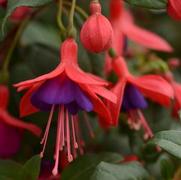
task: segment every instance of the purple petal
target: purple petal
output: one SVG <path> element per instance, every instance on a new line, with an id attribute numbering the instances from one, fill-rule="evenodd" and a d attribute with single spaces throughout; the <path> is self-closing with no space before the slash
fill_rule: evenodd
<path id="1" fill-rule="evenodd" d="M 79 106 L 84 110 L 88 112 L 89 112 L 93 110 L 93 105 L 83 92 L 81 90 L 78 86 L 77 88 L 76 93 L 76 101 Z"/>
<path id="2" fill-rule="evenodd" d="M 75 114 L 76 113 L 80 110 L 84 110 L 88 112 L 93 110 L 93 106 L 91 102 L 78 85 L 66 77 L 65 76 L 61 77 L 59 76 L 46 82 L 32 95 L 31 100 L 32 104 L 36 107 L 42 110 L 50 110 L 51 106 L 54 105 L 65 105 L 68 109 L 71 114 Z"/>
<path id="3" fill-rule="evenodd" d="M 130 84 L 127 84 L 125 90 L 123 100 L 122 106 L 123 110 L 128 111 L 128 110 L 139 109 L 144 109 L 148 107 L 146 106 L 148 106 L 146 101 L 143 96 L 138 89 L 134 86 Z"/>
<path id="4" fill-rule="evenodd" d="M 64 106 L 68 109 L 69 113 L 72 113 L 70 114 L 74 115 L 78 113 L 78 111 L 82 110 L 82 108 L 78 105 L 76 101 L 74 101 Z"/>

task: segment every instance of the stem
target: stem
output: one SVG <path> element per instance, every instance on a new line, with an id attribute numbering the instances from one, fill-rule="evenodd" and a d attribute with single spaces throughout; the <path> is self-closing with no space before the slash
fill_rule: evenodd
<path id="1" fill-rule="evenodd" d="M 10 46 L 9 45 L 9 50 L 7 51 L 7 55 L 5 57 L 4 62 L 2 67 L 2 71 L 0 73 L 0 82 L 5 83 L 7 83 L 9 76 L 8 68 L 10 63 L 11 57 L 18 42 L 21 36 L 21 35 L 29 22 L 32 18 L 41 12 L 43 12 L 41 11 L 45 9 L 49 6 L 45 6 L 43 7 L 38 9 L 38 11 L 36 11 L 22 21 L 19 25 L 19 27 L 17 27 L 17 30 L 14 38 Z"/>
<path id="2" fill-rule="evenodd" d="M 81 15 L 83 16 L 81 17 L 85 17 L 83 18 L 87 19 L 89 15 L 80 7 L 76 5 L 75 8 L 76 11 Z M 62 3 L 68 6 L 71 6 L 71 3 L 67 1 L 65 1 Z"/>
<path id="3" fill-rule="evenodd" d="M 22 33 L 29 20 L 30 19 L 25 19 L 19 26 L 19 27 L 15 35 L 15 37 L 10 47 L 6 57 L 5 56 L 4 63 L 2 69 L 5 73 L 6 72 L 8 71 L 8 68 L 12 54 L 15 48 Z"/>
<path id="4" fill-rule="evenodd" d="M 117 57 L 117 55 L 115 49 L 111 48 L 110 48 L 108 52 L 110 57 L 113 58 Z"/>
<path id="5" fill-rule="evenodd" d="M 57 19 L 57 23 L 61 31 L 65 32 L 66 31 L 65 27 L 62 22 L 62 14 L 63 4 L 63 0 L 59 0 L 58 8 Z"/>
<path id="6" fill-rule="evenodd" d="M 69 25 L 70 27 L 74 25 L 74 13 L 76 4 L 76 0 L 72 0 L 72 5 L 70 10 L 69 21 Z"/>
<path id="7" fill-rule="evenodd" d="M 76 0 L 72 0 L 71 9 L 70 10 L 69 17 L 68 21 L 69 19 L 68 30 L 68 34 L 67 32 L 68 37 L 74 37 L 75 39 L 76 34 L 76 30 L 74 26 L 74 15 L 76 4 Z"/>

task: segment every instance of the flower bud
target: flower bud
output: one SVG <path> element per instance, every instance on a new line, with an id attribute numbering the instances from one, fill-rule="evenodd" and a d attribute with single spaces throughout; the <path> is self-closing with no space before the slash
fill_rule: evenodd
<path id="1" fill-rule="evenodd" d="M 93 2 L 90 5 L 91 16 L 87 19 L 82 28 L 80 33 L 80 37 L 81 41 L 86 49 L 92 52 L 98 53 L 106 50 L 111 46 L 112 40 L 112 34 L 113 32 L 112 27 L 109 21 L 106 17 L 101 14 L 101 7 L 99 3 Z"/>

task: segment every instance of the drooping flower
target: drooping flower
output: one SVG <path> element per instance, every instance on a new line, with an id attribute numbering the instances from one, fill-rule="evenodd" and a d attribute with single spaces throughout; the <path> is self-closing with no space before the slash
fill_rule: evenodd
<path id="1" fill-rule="evenodd" d="M 87 19 L 85 23 L 84 23 L 80 33 L 80 37 L 81 41 L 85 48 L 91 52 L 99 53 L 100 52 L 105 51 L 111 46 L 112 40 L 112 29 L 111 25 L 109 21 L 106 17 L 101 14 L 101 5 L 97 2 L 92 1 L 90 5 L 91 16 Z"/>
<path id="2" fill-rule="evenodd" d="M 134 22 L 134 19 L 130 12 L 124 8 L 123 1 L 121 0 L 111 0 L 110 5 L 110 21 L 112 25 L 113 29 L 113 33 L 112 48 L 114 48 L 117 53 L 117 55 L 119 55 L 123 56 L 125 43 L 125 39 L 128 39 L 143 46 L 147 48 L 156 50 L 161 51 L 170 52 L 172 51 L 172 47 L 163 39 L 157 35 L 136 25 Z M 112 70 L 112 65 L 110 56 L 107 53 L 106 57 L 105 72 L 108 73 Z"/>
<path id="3" fill-rule="evenodd" d="M 177 20 L 181 20 L 181 1 L 179 0 L 168 0 L 167 11 L 170 16 L 174 19 Z"/>
<path id="4" fill-rule="evenodd" d="M 14 155 L 19 149 L 21 144 L 22 134 L 24 129 L 28 130 L 37 136 L 40 136 L 41 130 L 36 126 L 30 123 L 26 123 L 13 117 L 7 112 L 7 108 L 9 100 L 9 92 L 8 88 L 4 85 L 0 85 L 0 158 L 8 158 Z"/>
<path id="5" fill-rule="evenodd" d="M 82 150 L 81 142 L 82 140 L 80 136 L 78 120 L 78 112 L 83 111 L 87 112 L 94 111 L 99 115 L 101 121 L 100 122 L 102 126 L 106 127 L 112 124 L 112 119 L 110 113 L 98 95 L 114 103 L 116 102 L 116 96 L 111 92 L 104 88 L 108 83 L 101 79 L 95 76 L 88 73 L 83 72 L 79 67 L 77 63 L 77 45 L 73 38 L 69 38 L 62 43 L 61 48 L 61 62 L 55 70 L 45 75 L 39 77 L 35 79 L 26 81 L 15 85 L 19 91 L 26 89 L 29 89 L 23 97 L 20 104 L 20 112 L 22 116 L 28 115 L 35 112 L 40 111 L 50 111 L 50 115 L 42 142 L 44 144 L 43 149 L 41 156 L 43 156 L 53 115 L 54 111 L 57 109 L 59 112 L 58 116 L 57 135 L 55 151 L 55 165 L 53 171 L 52 171 L 55 176 L 58 172 L 59 156 L 61 150 L 65 149 L 67 152 L 68 161 L 72 161 L 76 156 L 76 149 Z"/>
<path id="6" fill-rule="evenodd" d="M 125 111 L 128 115 L 128 123 L 130 127 L 138 130 L 142 126 L 145 131 L 144 137 L 147 138 L 152 137 L 153 135 L 152 131 L 148 125 L 141 110 L 147 108 L 147 102 L 145 97 L 164 106 L 168 107 L 170 104 L 170 99 L 173 98 L 173 91 L 169 83 L 160 76 L 156 75 L 147 75 L 136 77 L 131 74 L 128 70 L 127 66 L 123 58 L 119 56 L 120 57 L 116 57 L 112 60 L 114 72 L 116 73 L 119 78 L 118 83 L 114 86 L 112 90 L 118 97 L 117 104 L 108 103 L 108 107 L 112 113 L 112 117 L 115 127 L 118 123 L 120 111 Z"/>

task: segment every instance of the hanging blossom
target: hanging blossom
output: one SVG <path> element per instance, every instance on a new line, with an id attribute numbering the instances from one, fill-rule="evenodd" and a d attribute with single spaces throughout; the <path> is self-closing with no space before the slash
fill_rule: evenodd
<path id="1" fill-rule="evenodd" d="M 41 129 L 34 125 L 30 123 L 26 123 L 13 117 L 8 113 L 7 108 L 9 100 L 9 92 L 8 88 L 4 85 L 0 85 L 0 158 L 9 158 L 18 152 L 19 149 L 21 144 L 22 134 L 24 129 L 28 130 L 37 136 L 40 136 L 41 132 Z"/>
<path id="2" fill-rule="evenodd" d="M 179 119 L 179 112 L 181 109 L 181 84 L 177 83 L 174 79 L 173 74 L 171 72 L 167 72 L 163 77 L 169 82 L 173 89 L 174 93 L 174 98 L 173 109 L 172 114 L 174 118 Z"/>
<path id="3" fill-rule="evenodd" d="M 101 11 L 101 7 L 100 3 L 93 1 L 90 3 L 90 7 L 91 15 L 86 21 L 83 25 L 83 26 L 80 33 L 80 39 L 85 48 L 91 52 L 99 53 L 100 52 L 108 50 L 110 48 L 112 41 L 112 36 L 113 32 L 111 24 L 108 19 L 104 16 L 102 15 Z"/>
<path id="4" fill-rule="evenodd" d="M 118 121 L 120 112 L 120 110 L 126 112 L 128 115 L 128 123 L 130 127 L 136 130 L 139 130 L 141 126 L 144 128 L 144 138 L 146 139 L 152 137 L 153 133 L 148 124 L 141 110 L 145 109 L 148 105 L 145 97 L 162 105 L 167 107 L 170 106 L 170 98 L 173 98 L 173 91 L 169 83 L 160 76 L 156 75 L 146 75 L 138 77 L 133 76 L 128 70 L 126 63 L 122 57 L 118 56 L 118 57 L 113 58 L 112 63 L 113 69 L 119 78 L 119 80 L 112 90 L 117 96 L 118 98 L 117 104 L 108 103 L 108 107 L 112 113 L 112 117 L 114 125 L 118 125 Z"/>
<path id="5" fill-rule="evenodd" d="M 122 56 L 124 52 L 123 52 L 125 48 L 125 42 L 127 38 L 133 41 L 134 42 L 139 44 L 147 48 L 160 51 L 170 52 L 172 51 L 172 47 L 163 39 L 157 35 L 136 25 L 134 22 L 134 19 L 132 15 L 129 11 L 124 8 L 123 1 L 121 0 L 111 0 L 110 5 L 110 21 L 112 25 L 113 29 L 113 34 L 112 47 L 116 50 L 117 54 Z M 110 56 L 107 53 L 106 57 L 105 72 L 108 73 L 112 70 L 112 65 Z"/>
<path id="6" fill-rule="evenodd" d="M 41 142 L 43 145 L 43 149 L 40 155 L 43 157 L 44 152 L 48 136 L 51 123 L 55 109 L 59 111 L 58 116 L 57 134 L 55 152 L 55 165 L 53 171 L 52 171 L 55 176 L 58 172 L 59 156 L 60 153 L 64 148 L 67 152 L 67 157 L 69 162 L 73 160 L 76 156 L 76 150 L 79 149 L 81 154 L 82 149 L 81 144 L 81 135 L 79 130 L 78 117 L 78 112 L 83 111 L 87 112 L 94 111 L 98 114 L 100 118 L 100 122 L 101 126 L 106 127 L 110 126 L 112 123 L 112 119 L 110 113 L 98 95 L 112 102 L 112 103 L 116 103 L 116 96 L 111 92 L 103 87 L 109 84 L 101 79 L 91 74 L 83 72 L 79 67 L 77 63 L 77 45 L 73 38 L 69 38 L 62 43 L 61 48 L 61 62 L 55 70 L 45 75 L 39 77 L 35 79 L 26 81 L 15 85 L 19 91 L 26 89 L 29 89 L 23 97 L 20 104 L 20 112 L 22 116 L 28 115 L 38 111 L 50 111 L 50 114 L 44 136 Z M 90 126 L 86 118 L 85 119 L 89 130 Z"/>
<path id="7" fill-rule="evenodd" d="M 170 16 L 174 19 L 177 20 L 181 20 L 181 1 L 179 0 L 168 0 L 167 11 Z"/>
<path id="8" fill-rule="evenodd" d="M 20 21 L 24 19 L 31 11 L 31 8 L 23 6 L 21 7 L 16 8 L 12 14 L 11 13 L 10 19 L 13 21 Z M 7 0 L 0 0 L 0 7 L 6 8 L 7 6 Z"/>

